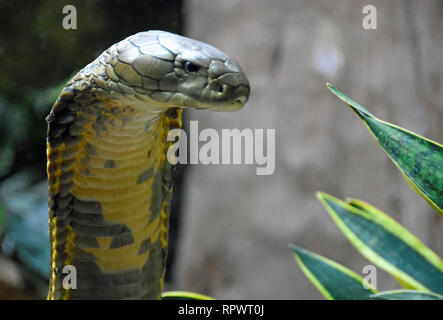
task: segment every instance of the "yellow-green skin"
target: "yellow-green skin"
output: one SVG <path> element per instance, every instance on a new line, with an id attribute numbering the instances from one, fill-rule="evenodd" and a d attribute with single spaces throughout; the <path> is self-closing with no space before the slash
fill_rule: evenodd
<path id="1" fill-rule="evenodd" d="M 181 107 L 208 108 L 220 111 L 240 109 L 249 97 L 249 83 L 236 62 L 213 47 L 197 41 L 161 31 L 151 31 L 134 35 L 111 47 L 74 77 L 62 91 L 47 119 L 49 127 L 47 143 L 49 195 L 49 220 L 51 249 L 49 299 L 157 299 L 161 297 L 167 252 L 169 215 L 172 190 L 172 167 L 166 158 L 168 148 L 173 142 L 167 142 L 168 130 L 181 127 Z M 72 282 L 64 281 L 70 272 L 64 272 L 65 266 L 75 266 L 76 288 L 69 287 Z M 194 67 L 188 69 L 190 61 Z"/>

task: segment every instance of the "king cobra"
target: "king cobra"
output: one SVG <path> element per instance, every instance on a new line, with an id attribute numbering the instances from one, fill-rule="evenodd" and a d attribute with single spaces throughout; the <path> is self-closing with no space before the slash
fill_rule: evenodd
<path id="1" fill-rule="evenodd" d="M 167 151 L 173 143 L 167 137 L 170 129 L 181 128 L 182 108 L 208 109 L 218 111 L 233 111 L 241 109 L 249 97 L 250 85 L 237 61 L 210 45 L 165 31 L 149 31 L 135 34 L 113 45 L 75 75 L 62 90 L 47 118 L 47 168 L 49 188 L 49 226 L 51 253 L 48 299 L 157 299 L 161 297 L 164 279 L 167 250 L 173 167 L 167 157 Z M 69 273 L 77 278 L 75 286 L 65 279 Z"/>

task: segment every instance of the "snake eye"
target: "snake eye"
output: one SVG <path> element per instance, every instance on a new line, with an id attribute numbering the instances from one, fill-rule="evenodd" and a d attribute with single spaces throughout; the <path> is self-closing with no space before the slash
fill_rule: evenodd
<path id="1" fill-rule="evenodd" d="M 184 68 L 186 72 L 190 73 L 194 73 L 198 71 L 199 70 L 199 66 L 188 61 L 187 60 L 184 64 Z"/>

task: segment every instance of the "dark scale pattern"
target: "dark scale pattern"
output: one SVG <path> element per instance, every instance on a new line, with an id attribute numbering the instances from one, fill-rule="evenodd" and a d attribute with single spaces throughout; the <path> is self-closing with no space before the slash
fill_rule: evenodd
<path id="1" fill-rule="evenodd" d="M 50 229 L 55 231 L 51 236 L 52 251 L 57 253 L 52 262 L 56 264 L 52 271 L 52 285 L 54 289 L 52 298 L 58 299 L 67 298 L 95 299 L 146 298 L 158 297 L 161 291 L 163 278 L 166 264 L 167 250 L 160 241 L 153 243 L 148 238 L 141 243 L 137 255 L 142 255 L 149 250 L 149 258 L 141 271 L 135 268 L 131 271 L 103 273 L 96 262 L 96 256 L 84 250 L 98 248 L 97 236 L 112 236 L 110 250 L 134 244 L 132 232 L 124 225 L 105 221 L 100 203 L 96 201 L 86 201 L 76 198 L 71 192 L 73 185 L 72 178 L 74 174 L 75 157 L 78 152 L 76 147 L 81 141 L 82 127 L 87 121 L 77 114 L 80 100 L 93 104 L 97 103 L 92 94 L 87 94 L 83 91 L 73 89 L 75 82 L 68 85 L 62 92 L 48 118 L 48 142 L 52 150 L 48 155 L 49 162 L 48 171 L 50 187 L 59 184 L 58 192 L 54 194 L 55 188 L 50 188 Z M 165 161 L 157 172 L 149 169 L 141 173 L 136 183 L 142 183 L 153 177 L 152 194 L 150 209 L 151 215 L 148 224 L 158 218 L 164 208 L 165 214 L 161 219 L 163 230 L 162 238 L 167 239 L 170 205 L 172 190 L 172 166 Z M 60 272 L 66 264 L 75 265 L 77 273 L 77 289 L 66 291 L 63 287 L 63 278 L 67 275 Z M 171 128 L 178 127 L 181 114 L 174 107 L 165 113 L 167 120 L 163 120 L 165 133 Z M 96 155 L 94 146 L 87 143 L 83 146 L 88 157 Z M 115 162 L 111 158 L 104 163 L 105 168 L 116 168 Z M 67 147 L 62 153 L 58 150 L 63 143 Z M 71 232 L 76 236 L 69 240 Z M 62 160 L 57 166 L 56 161 L 61 158 Z M 154 136 L 159 139 L 157 131 Z M 101 133 L 97 129 L 95 134 Z M 87 164 L 87 157 L 83 162 Z M 71 104 L 77 107 L 71 108 Z"/>

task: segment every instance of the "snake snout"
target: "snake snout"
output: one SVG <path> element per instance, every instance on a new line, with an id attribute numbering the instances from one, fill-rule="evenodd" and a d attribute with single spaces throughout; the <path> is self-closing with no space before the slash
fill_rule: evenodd
<path id="1" fill-rule="evenodd" d="M 248 100 L 249 96 L 249 92 L 250 92 L 249 88 L 242 86 L 235 90 L 235 92 L 234 96 L 236 96 L 235 101 L 234 99 L 233 104 L 239 105 L 243 106 Z"/>
<path id="2" fill-rule="evenodd" d="M 249 82 L 247 78 L 242 71 L 234 73 L 227 73 L 219 79 L 224 83 L 223 87 L 225 92 L 225 100 L 228 104 L 227 110 L 231 111 L 241 109 L 249 99 L 250 91 L 250 86 Z"/>
<path id="3" fill-rule="evenodd" d="M 209 85 L 211 92 L 210 99 L 214 105 L 211 109 L 221 111 L 232 111 L 241 109 L 248 99 L 250 91 L 250 85 L 248 80 L 237 61 L 226 56 L 223 61 L 215 59 L 210 64 L 208 69 Z"/>
<path id="4" fill-rule="evenodd" d="M 231 96 L 231 98 L 232 104 L 237 105 L 241 107 L 248 101 L 250 92 L 250 88 L 249 83 L 244 83 L 246 84 L 242 84 L 235 88 Z"/>

